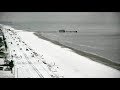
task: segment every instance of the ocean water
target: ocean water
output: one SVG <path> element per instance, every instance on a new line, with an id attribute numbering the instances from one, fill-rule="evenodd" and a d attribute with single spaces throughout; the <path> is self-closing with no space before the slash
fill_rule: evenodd
<path id="1" fill-rule="evenodd" d="M 62 44 L 76 49 L 79 50 L 83 51 L 100 56 L 110 60 L 114 62 L 120 63 L 120 29 L 120 25 L 117 23 L 83 23 L 43 23 L 35 22 L 37 23 L 31 22 L 27 23 L 14 23 L 12 26 L 17 29 L 21 29 L 34 32 L 38 32 L 42 33 L 42 35 L 50 39 L 58 41 Z M 71 30 L 70 31 L 76 30 L 79 32 L 77 33 L 61 33 L 57 32 L 61 29 L 65 29 L 67 31 Z"/>

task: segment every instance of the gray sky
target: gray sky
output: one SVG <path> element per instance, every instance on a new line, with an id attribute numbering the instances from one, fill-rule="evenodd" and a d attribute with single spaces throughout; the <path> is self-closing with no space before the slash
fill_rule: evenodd
<path id="1" fill-rule="evenodd" d="M 92 22 L 90 21 L 95 22 L 93 21 L 97 22 L 95 21 L 100 22 L 115 22 L 113 21 L 118 22 L 119 20 L 119 15 L 120 17 L 119 13 L 105 12 L 0 12 L 0 21 L 5 21 L 20 22 L 30 22 L 30 21 L 34 22 L 38 21 L 43 22 L 84 22 L 88 21 L 86 22 Z"/>

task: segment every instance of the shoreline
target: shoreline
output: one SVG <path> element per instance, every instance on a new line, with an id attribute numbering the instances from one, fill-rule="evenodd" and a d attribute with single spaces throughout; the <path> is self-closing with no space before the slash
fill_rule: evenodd
<path id="1" fill-rule="evenodd" d="M 91 58 L 89 59 L 99 63 L 109 66 L 120 71 L 120 64 L 113 62 L 108 59 L 101 57 L 97 55 L 92 54 L 82 51 L 78 50 L 68 46 L 64 45 L 57 41 L 53 40 L 47 38 L 42 35 L 41 34 L 41 33 L 34 32 L 33 34 L 42 39 L 49 41 L 54 44 L 61 46 L 63 48 L 67 48 L 72 50 L 73 52 L 88 58 Z"/>

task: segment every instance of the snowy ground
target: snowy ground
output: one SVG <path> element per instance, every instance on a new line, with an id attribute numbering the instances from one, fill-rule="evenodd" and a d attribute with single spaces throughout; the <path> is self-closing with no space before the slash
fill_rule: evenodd
<path id="1" fill-rule="evenodd" d="M 81 56 L 73 52 L 69 49 L 65 48 L 63 48 L 60 46 L 54 44 L 50 42 L 39 38 L 32 33 L 34 32 L 28 32 L 20 30 L 13 30 L 16 31 L 18 35 L 16 36 L 20 36 L 22 41 L 23 41 L 29 46 L 36 52 L 41 56 L 42 61 L 46 61 L 47 63 L 51 63 L 51 61 L 53 65 L 55 61 L 55 65 L 59 67 L 57 70 L 60 75 L 65 77 L 66 78 L 120 78 L 120 71 L 117 70 L 99 63 L 93 61 L 88 58 Z M 19 59 L 21 60 L 16 59 L 17 63 L 19 63 L 20 64 L 16 64 L 18 68 L 19 67 L 23 68 L 21 69 L 20 69 L 19 73 L 25 73 L 23 74 L 18 74 L 22 76 L 20 77 L 26 77 L 21 75 L 25 75 L 30 74 L 32 78 L 33 77 L 37 77 L 37 75 L 34 69 L 32 71 L 32 68 L 26 60 L 27 59 Z M 29 59 L 31 63 L 34 63 L 34 65 L 41 73 L 42 71 L 47 78 L 46 73 L 41 70 L 41 65 L 44 65 L 40 63 L 42 62 L 37 61 L 35 58 L 31 58 L 30 53 L 25 53 Z M 12 45 L 11 49 L 15 49 L 17 50 L 17 54 L 21 52 L 19 49 L 18 51 L 15 47 L 18 45 Z M 18 55 L 24 56 L 26 55 L 21 55 L 25 52 L 25 51 Z M 20 47 L 23 47 L 23 45 L 20 45 Z M 20 63 L 23 63 L 22 66 Z M 13 42 L 14 44 L 16 43 L 14 42 Z"/>
<path id="2" fill-rule="evenodd" d="M 23 42 L 19 36 L 13 31 L 7 29 L 3 29 L 4 36 L 5 36 L 8 47 L 9 56 L 8 57 L 9 60 L 14 60 L 15 63 L 14 72 L 16 78 L 55 78 L 59 77 L 57 78 L 62 77 L 58 75 L 55 66 L 54 67 L 47 63 L 43 62 L 41 58 L 42 58 L 41 56 L 37 55 L 36 56 L 33 52 L 35 51 L 30 50 L 31 48 L 27 46 L 25 42 Z"/>
<path id="3" fill-rule="evenodd" d="M 110 78 L 115 78 L 120 77 L 120 71 L 116 70 L 112 68 L 101 64 L 93 61 L 88 58 L 81 56 L 77 54 L 66 48 L 61 48 L 60 46 L 56 45 L 55 45 L 52 43 L 39 38 L 36 36 L 31 32 L 19 32 L 19 34 L 26 43 L 36 51 L 36 52 L 44 55 L 45 60 L 48 60 L 48 62 L 53 61 L 59 66 L 61 70 L 64 77 L 69 78 L 74 78 L 78 77 L 83 78 L 89 78 L 93 77 L 92 78 L 96 77 L 103 78 L 107 77 Z"/>

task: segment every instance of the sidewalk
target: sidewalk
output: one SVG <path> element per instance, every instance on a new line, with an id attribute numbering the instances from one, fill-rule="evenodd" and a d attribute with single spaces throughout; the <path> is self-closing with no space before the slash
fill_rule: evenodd
<path id="1" fill-rule="evenodd" d="M 0 71 L 0 78 L 14 78 L 14 75 L 10 73 L 12 72 L 9 71 Z"/>

